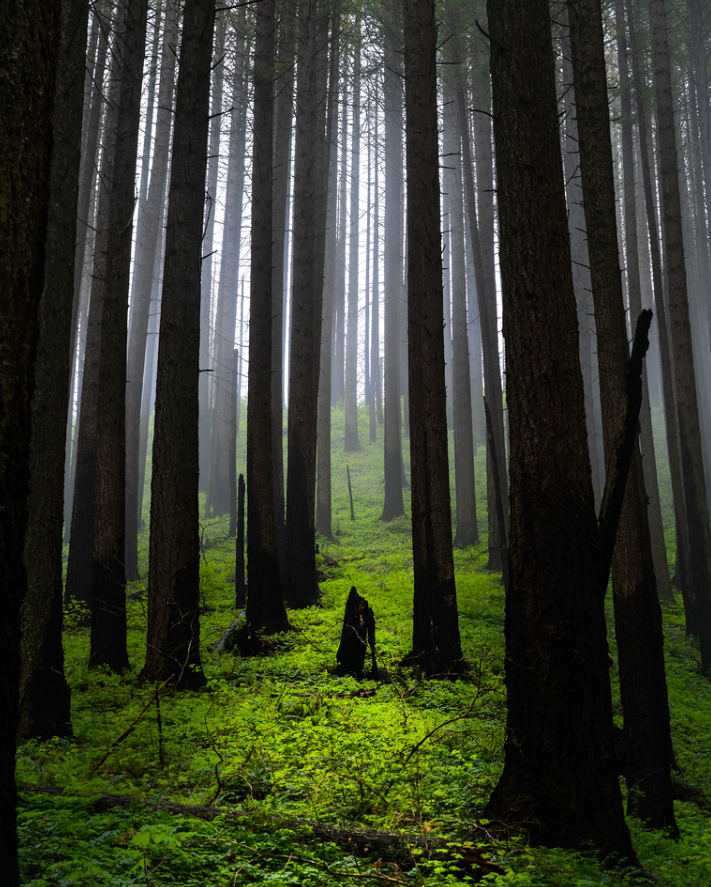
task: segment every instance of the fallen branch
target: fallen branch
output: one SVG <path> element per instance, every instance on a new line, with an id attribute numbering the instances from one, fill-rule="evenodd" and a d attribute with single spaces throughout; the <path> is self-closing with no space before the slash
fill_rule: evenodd
<path id="1" fill-rule="evenodd" d="M 314 838 L 340 846 L 352 853 L 375 858 L 414 863 L 412 851 L 418 850 L 417 861 L 427 860 L 435 854 L 438 860 L 460 858 L 470 868 L 477 867 L 482 875 L 489 872 L 504 873 L 500 867 L 481 856 L 480 851 L 462 841 L 409 833 L 388 832 L 369 829 L 346 828 L 309 820 L 268 815 L 264 818 L 276 828 L 310 832 Z M 93 811 L 102 812 L 118 807 L 127 809 L 133 806 L 141 806 L 201 820 L 210 821 L 222 816 L 228 821 L 240 822 L 252 815 L 244 811 L 171 802 L 104 793 L 100 793 L 88 799 Z M 60 787 L 20 783 L 17 788 L 22 791 L 55 796 L 66 796 Z M 491 835 L 483 826 L 475 823 L 472 827 L 472 840 L 476 834 L 479 841 L 493 842 Z"/>

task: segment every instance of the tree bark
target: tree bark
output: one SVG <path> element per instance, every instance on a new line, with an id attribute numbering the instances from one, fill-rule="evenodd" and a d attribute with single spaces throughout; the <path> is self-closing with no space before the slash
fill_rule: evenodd
<path id="1" fill-rule="evenodd" d="M 429 675 L 459 670 L 462 665 L 452 547 L 444 361 L 443 313 L 436 55 L 437 31 L 434 0 L 406 0 L 404 9 L 407 205 L 408 283 L 408 327 L 413 560 L 414 572 L 413 643 L 409 661 L 420 663 Z"/>
<path id="2" fill-rule="evenodd" d="M 34 385 L 34 363 L 39 327 L 39 308 L 43 285 L 57 60 L 61 21 L 61 2 L 10 1 L 4 5 L 0 33 L 0 56 L 3 60 L 0 81 L 0 107 L 3 111 L 0 132 L 0 364 L 5 368 L 0 375 L 0 605 L 2 616 L 0 651 L 0 812 L 0 870 L 8 887 L 19 887 L 16 822 L 15 749 L 18 720 L 18 690 L 20 670 L 20 611 L 27 587 L 24 559 L 27 524 L 27 498 L 29 491 L 31 415 L 30 403 Z"/>
<path id="3" fill-rule="evenodd" d="M 711 535 L 701 449 L 701 437 L 691 334 L 679 191 L 678 169 L 665 4 L 663 0 L 651 0 L 650 9 L 655 74 L 656 108 L 661 186 L 661 205 L 665 246 L 669 316 L 671 327 L 671 350 L 674 372 L 681 464 L 689 539 L 690 586 L 693 590 L 703 671 L 707 672 L 711 666 Z"/>
<path id="4" fill-rule="evenodd" d="M 658 600 L 640 452 L 635 444 L 612 559 L 613 593 L 621 694 L 627 755 L 625 775 L 630 788 L 628 808 L 653 827 L 677 832 L 674 816 L 671 782 L 672 750 L 664 662 L 661 612 Z M 581 171 L 591 278 L 595 314 L 607 480 L 612 479 L 615 434 L 623 408 L 629 351 L 619 254 L 602 16 L 599 0 L 577 0 L 568 4 L 575 90 Z"/>
<path id="5" fill-rule="evenodd" d="M 522 823 L 536 843 L 571 848 L 589 846 L 635 860 L 624 816 L 614 760 L 608 650 L 597 557 L 598 539 L 585 426 L 584 403 L 560 148 L 548 0 L 488 0 L 501 249 L 500 255 L 507 364 L 507 402 L 510 425 L 511 582 L 507 598 L 505 625 L 508 712 L 504 770 L 487 807 L 487 815 L 508 824 Z"/>
<path id="6" fill-rule="evenodd" d="M 197 689 L 206 683 L 201 667 L 199 641 L 198 406 L 200 282 L 202 251 L 202 227 L 206 173 L 210 78 L 215 9 L 213 0 L 186 0 L 177 88 L 161 314 L 154 436 L 150 544 L 147 653 L 143 676 L 152 682 L 172 679 L 182 688 Z"/>
<path id="7" fill-rule="evenodd" d="M 392 0 L 391 6 L 386 9 L 385 31 L 384 112 L 385 198 L 384 221 L 384 467 L 384 502 L 381 520 L 390 521 L 405 514 L 402 487 L 402 452 L 399 353 L 400 326 L 399 322 L 402 268 L 402 248 L 403 240 L 401 207 L 403 186 L 402 177 L 402 83 L 401 76 L 402 16 L 397 0 Z"/>
<path id="8" fill-rule="evenodd" d="M 275 527 L 272 454 L 271 356 L 272 334 L 272 202 L 274 97 L 272 80 L 274 63 L 275 17 L 275 0 L 264 0 L 257 6 L 254 69 L 253 159 L 252 170 L 252 215 L 247 443 L 247 564 L 248 576 L 247 623 L 251 633 L 263 628 L 270 632 L 285 630 L 289 627 L 283 600 Z"/>
<path id="9" fill-rule="evenodd" d="M 143 69 L 145 50 L 148 0 L 123 0 L 119 42 L 116 51 L 121 56 L 120 88 L 108 229 L 97 403 L 97 432 L 93 546 L 90 666 L 105 665 L 118 673 L 128 667 L 125 585 L 125 412 L 126 348 L 135 183 Z"/>
<path id="10" fill-rule="evenodd" d="M 294 237 L 289 399 L 286 539 L 286 562 L 289 566 L 285 597 L 293 607 L 311 606 L 318 598 L 315 561 L 316 428 L 322 305 L 325 222 L 325 194 L 327 32 L 325 7 L 307 0 L 299 0 L 299 61 L 296 91 L 296 128 L 294 186 Z"/>
<path id="11" fill-rule="evenodd" d="M 75 249 L 74 225 L 76 217 L 81 145 L 75 134 L 80 131 L 83 107 L 88 9 L 83 3 L 64 0 L 54 115 L 54 132 L 46 251 L 45 280 L 39 312 L 39 335 L 35 372 L 35 388 L 32 404 L 32 435 L 30 449 L 30 484 L 25 560 L 27 575 L 27 593 L 22 609 L 22 622 L 19 736 L 43 739 L 71 735 L 70 692 L 64 673 L 62 641 L 62 536 L 65 439 L 70 377 L 70 349 Z"/>
<path id="12" fill-rule="evenodd" d="M 149 322 L 156 256 L 160 257 L 162 234 L 161 226 L 166 194 L 177 45 L 179 9 L 177 0 L 165 0 L 165 23 L 158 94 L 158 105 L 153 157 L 142 228 L 136 247 L 132 293 L 132 310 L 128 349 L 126 403 L 126 567 L 128 578 L 138 578 L 138 530 L 141 524 L 140 501 L 142 506 L 142 490 L 139 490 L 140 460 L 141 408 Z"/>

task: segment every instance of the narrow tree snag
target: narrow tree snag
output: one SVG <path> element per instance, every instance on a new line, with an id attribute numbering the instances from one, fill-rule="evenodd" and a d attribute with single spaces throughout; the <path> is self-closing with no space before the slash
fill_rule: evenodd
<path id="1" fill-rule="evenodd" d="M 370 648 L 371 662 L 370 678 L 374 678 L 377 673 L 375 646 L 375 623 L 373 611 L 366 599 L 359 595 L 355 587 L 351 587 L 346 605 L 339 648 L 336 657 L 338 665 L 334 673 L 338 676 L 352 675 L 358 680 L 362 679 L 366 653 Z"/>
<path id="2" fill-rule="evenodd" d="M 643 310 L 638 319 L 633 346 L 629 361 L 625 386 L 625 400 L 620 413 L 619 422 L 614 444 L 611 449 L 614 455 L 606 469 L 607 475 L 601 505 L 599 525 L 600 590 L 604 597 L 607 588 L 616 535 L 621 513 L 634 448 L 637 442 L 639 413 L 642 405 L 642 374 L 643 360 L 649 345 L 648 334 L 653 314 L 651 309 Z"/>
<path id="3" fill-rule="evenodd" d="M 244 546 L 245 498 L 245 483 L 244 476 L 240 473 L 238 482 L 236 545 L 235 580 L 235 609 L 244 608 L 246 601 L 245 568 Z"/>
<path id="4" fill-rule="evenodd" d="M 350 509 L 351 521 L 355 521 L 354 505 L 351 481 L 350 470 L 347 464 L 347 476 L 349 497 L 350 505 Z"/>

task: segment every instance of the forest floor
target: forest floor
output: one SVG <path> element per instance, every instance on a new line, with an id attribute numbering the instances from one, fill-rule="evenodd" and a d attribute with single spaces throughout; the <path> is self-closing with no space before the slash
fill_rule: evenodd
<path id="1" fill-rule="evenodd" d="M 20 852 L 23 882 L 28 887 L 163 885 L 318 885 L 367 884 L 441 885 L 478 882 L 500 885 L 613 885 L 635 883 L 698 887 L 711 885 L 711 683 L 700 676 L 698 648 L 685 638 L 682 605 L 665 608 L 664 618 L 673 739 L 680 772 L 675 775 L 680 842 L 628 820 L 643 870 L 603 868 L 594 855 L 528 847 L 524 835 L 494 838 L 482 826 L 483 809 L 501 769 L 506 706 L 503 678 L 503 591 L 497 575 L 487 572 L 484 449 L 476 460 L 481 546 L 455 553 L 460 629 L 469 672 L 457 681 L 428 680 L 397 665 L 411 645 L 412 566 L 409 518 L 382 523 L 382 443 L 368 444 L 367 414 L 361 412 L 361 453 L 343 455 L 343 412 L 334 410 L 333 453 L 334 542 L 320 540 L 320 554 L 337 562 L 322 565 L 322 606 L 288 613 L 294 631 L 275 637 L 266 653 L 251 658 L 215 653 L 215 646 L 234 618 L 234 540 L 227 538 L 227 519 L 205 520 L 201 574 L 203 666 L 209 683 L 204 692 L 175 692 L 137 683 L 145 650 L 146 604 L 140 594 L 128 602 L 130 671 L 122 676 L 87 668 L 89 636 L 72 612 L 66 616 L 66 672 L 72 690 L 74 739 L 24 743 L 18 750 Z M 379 681 L 333 677 L 344 607 L 351 585 L 367 598 L 375 613 Z M 361 855 L 343 843 L 343 833 L 368 829 L 415 836 L 409 846 L 376 850 L 376 835 L 369 852 Z M 345 464 L 351 468 L 356 521 L 350 520 Z M 661 471 L 667 523 L 671 526 L 668 473 Z M 170 803 L 222 809 L 223 813 L 159 806 Z M 621 717 L 615 665 L 612 670 L 616 718 Z M 146 573 L 147 533 L 142 540 L 142 576 Z M 336 843 L 328 841 L 328 826 L 340 828 Z M 611 605 L 610 642 L 615 660 Z M 425 844 L 443 838 L 439 850 Z"/>

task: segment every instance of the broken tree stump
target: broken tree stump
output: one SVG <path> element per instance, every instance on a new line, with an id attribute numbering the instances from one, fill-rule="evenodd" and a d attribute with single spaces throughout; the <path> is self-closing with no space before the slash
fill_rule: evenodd
<path id="1" fill-rule="evenodd" d="M 338 664 L 335 671 L 336 676 L 352 675 L 358 680 L 362 679 L 366 654 L 369 647 L 371 655 L 371 677 L 375 678 L 377 674 L 375 651 L 375 625 L 373 611 L 370 607 L 367 600 L 359 595 L 355 587 L 351 587 L 346 605 L 339 648 L 336 656 Z"/>

